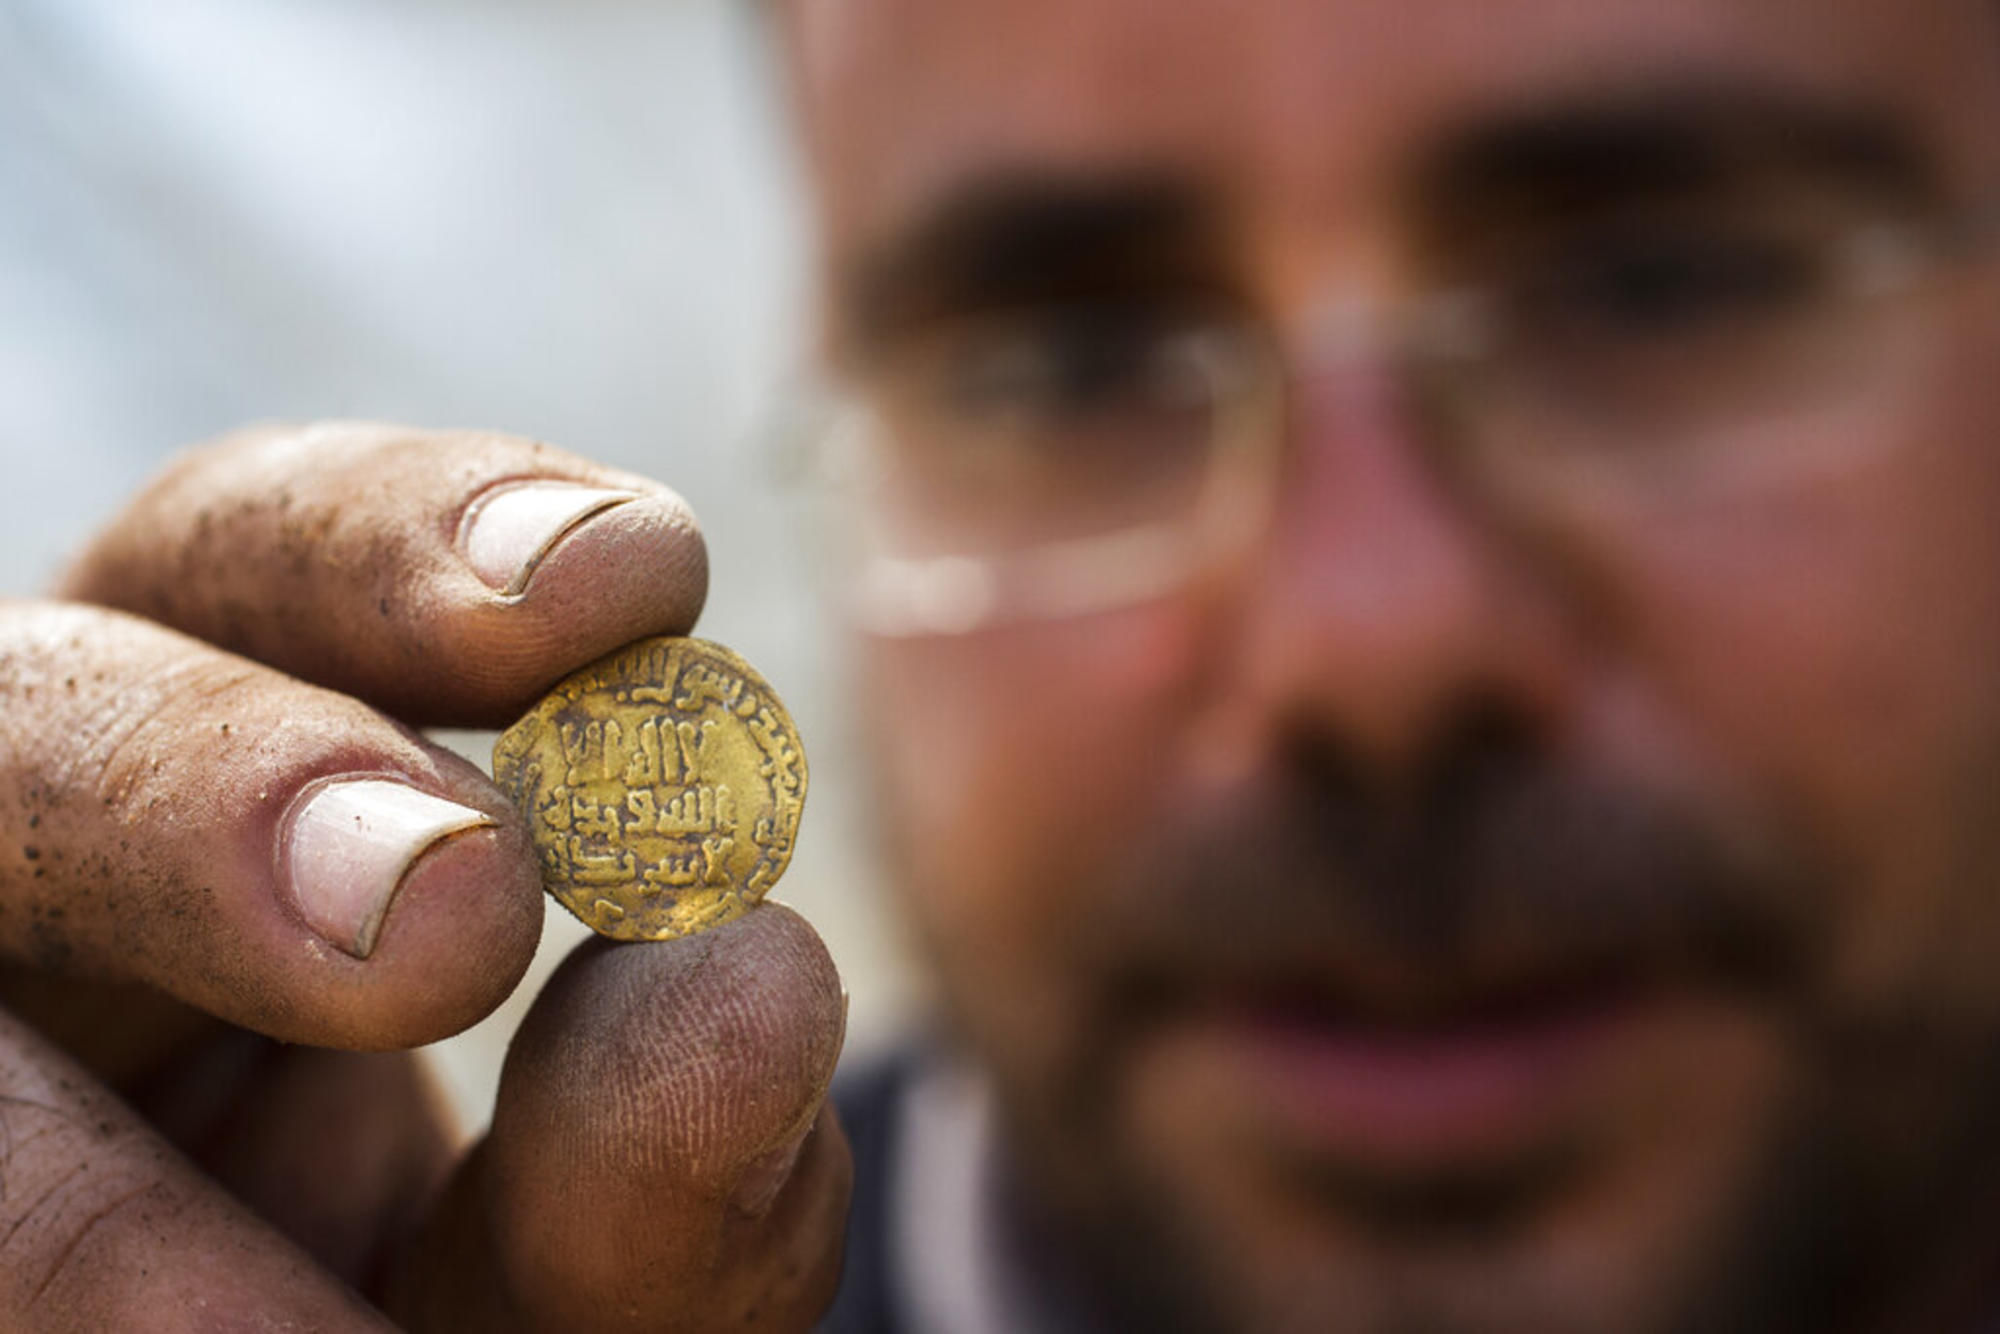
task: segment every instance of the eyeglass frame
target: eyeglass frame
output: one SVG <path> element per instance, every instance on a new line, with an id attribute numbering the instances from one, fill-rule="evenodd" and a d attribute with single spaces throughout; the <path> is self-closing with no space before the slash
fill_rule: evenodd
<path id="1" fill-rule="evenodd" d="M 1234 404 L 1227 424 L 1214 428 L 1215 456 L 1200 499 L 1188 515 L 1002 551 L 898 557 L 876 552 L 858 556 L 861 568 L 843 600 L 849 621 L 869 634 L 891 638 L 958 635 L 1015 623 L 1095 615 L 1166 596 L 1266 531 L 1289 427 L 1286 399 L 1291 384 L 1347 366 L 1386 363 L 1400 367 L 1474 366 L 1492 361 L 1505 343 L 1493 282 L 1445 285 L 1380 311 L 1352 292 L 1331 292 L 1308 309 L 1301 334 L 1285 342 L 1306 345 L 1306 356 L 1290 356 L 1280 339 L 1251 336 L 1247 320 L 1214 325 L 1257 349 L 1264 365 L 1253 392 Z M 1911 296 L 1957 265 L 1978 263 L 2000 242 L 2000 199 L 1923 218 L 1873 219 L 1842 229 L 1832 249 L 1833 271 L 1825 296 L 1846 311 L 1876 299 Z M 780 437 L 780 460 L 788 484 L 814 478 L 822 491 L 829 484 L 825 459 L 872 428 L 866 391 L 821 385 L 808 395 L 813 406 Z"/>

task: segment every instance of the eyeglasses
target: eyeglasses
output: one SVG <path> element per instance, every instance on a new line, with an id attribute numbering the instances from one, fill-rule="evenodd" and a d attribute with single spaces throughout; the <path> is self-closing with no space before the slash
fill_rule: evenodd
<path id="1" fill-rule="evenodd" d="M 1929 218 L 1853 218 L 1827 209 L 1796 208 L 1716 219 L 1655 217 L 1600 221 L 1574 235 L 1489 248 L 1468 278 L 1443 281 L 1372 322 L 1339 305 L 1291 346 L 1252 319 L 1190 302 L 1121 299 L 968 315 L 927 330 L 878 365 L 815 442 L 811 467 L 851 549 L 850 610 L 862 628 L 884 635 L 954 634 L 1006 621 L 1087 614 L 1163 595 L 1262 533 L 1280 484 L 1290 389 L 1297 376 L 1352 360 L 1392 367 L 1434 463 L 1483 503 L 1515 511 L 1707 497 L 1794 474 L 1813 460 L 1815 432 L 1784 428 L 1819 412 L 1855 412 L 1892 400 L 1930 358 L 1927 294 L 1954 268 L 1984 255 L 2000 232 L 2000 208 Z"/>

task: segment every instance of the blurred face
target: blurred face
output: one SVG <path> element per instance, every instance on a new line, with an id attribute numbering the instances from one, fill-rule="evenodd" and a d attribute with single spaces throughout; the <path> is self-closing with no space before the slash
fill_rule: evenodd
<path id="1" fill-rule="evenodd" d="M 1876 293 L 1904 253 L 1876 242 L 2000 196 L 2000 21 L 1985 0 L 1834 4 L 1816 0 L 1074 0 L 801 0 L 788 14 L 822 217 L 833 345 L 864 391 L 886 397 L 968 326 L 1042 327 L 1086 386 L 1162 320 L 1227 322 L 1281 370 L 1267 504 L 1253 538 L 1118 606 L 864 641 L 861 669 L 897 869 L 960 1032 L 994 1074 L 1035 1222 L 1099 1274 L 1121 1327 L 1518 1333 L 1952 1328 L 1991 1300 L 2000 1060 L 2000 286 L 1992 258 L 1958 254 L 1924 281 Z M 1444 340 L 1420 358 L 1396 314 L 1458 289 L 1501 293 L 1478 369 L 1452 372 L 1463 415 L 1427 391 Z M 981 528 L 1012 494 L 996 483 L 989 512 L 933 515 L 938 532 Z M 1840 263 L 1845 304 L 1792 299 Z M 1774 335 L 1764 312 L 1780 300 L 1808 308 Z M 1119 454 L 1139 497 L 1149 464 Z"/>

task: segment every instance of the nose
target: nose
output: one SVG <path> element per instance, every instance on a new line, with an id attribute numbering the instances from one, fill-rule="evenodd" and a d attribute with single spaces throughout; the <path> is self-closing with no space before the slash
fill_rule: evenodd
<path id="1" fill-rule="evenodd" d="M 1545 735 L 1557 722 L 1574 691 L 1577 656 L 1554 596 L 1522 550 L 1455 490 L 1425 445 L 1422 422 L 1392 368 L 1350 363 L 1298 381 L 1293 393 L 1287 463 L 1268 542 L 1255 557 L 1235 641 L 1238 698 L 1268 730 L 1307 726 L 1340 744 L 1365 773 L 1396 787 L 1419 782 L 1428 761 L 1464 726 L 1503 715 L 1511 730 Z"/>

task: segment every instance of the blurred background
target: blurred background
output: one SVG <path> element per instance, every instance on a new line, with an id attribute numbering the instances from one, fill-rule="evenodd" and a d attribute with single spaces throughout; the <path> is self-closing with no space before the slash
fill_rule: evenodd
<path id="1" fill-rule="evenodd" d="M 838 642 L 809 583 L 810 547 L 775 476 L 773 432 L 798 381 L 809 337 L 804 218 L 757 5 L 726 0 L 0 0 L 0 455 L 6 475 L 0 595 L 35 595 L 68 553 L 177 448 L 252 420 L 360 416 L 434 427 L 489 426 L 539 438 L 668 481 L 691 500 L 707 531 L 714 579 L 701 632 L 743 651 L 785 696 L 807 741 L 815 780 L 797 855 L 779 894 L 820 926 L 852 994 L 849 1055 L 884 1043 L 911 1012 L 913 985 L 869 869 L 853 737 L 844 730 Z M 541 979 L 585 930 L 552 905 L 535 971 L 503 1011 L 431 1053 L 468 1131 L 483 1123 L 507 1038 Z M 441 738 L 485 763 L 491 737 L 455 733 Z"/>

